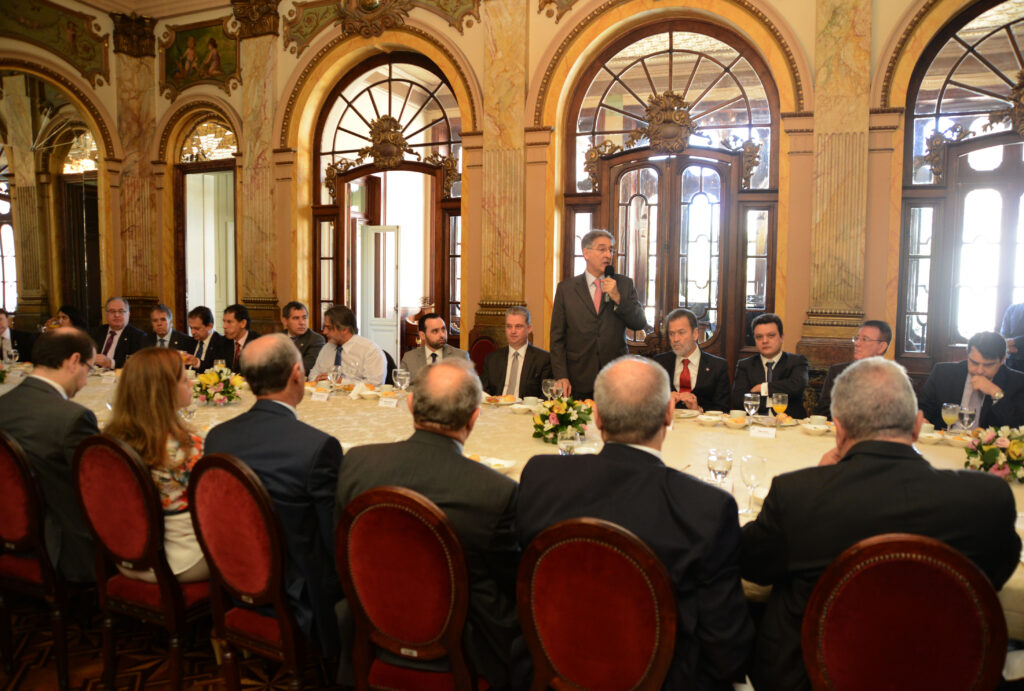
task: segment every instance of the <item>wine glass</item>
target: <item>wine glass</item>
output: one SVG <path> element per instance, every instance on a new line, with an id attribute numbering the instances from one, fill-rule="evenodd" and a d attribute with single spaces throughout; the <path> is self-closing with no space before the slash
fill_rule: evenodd
<path id="1" fill-rule="evenodd" d="M 557 437 L 557 443 L 560 455 L 574 455 L 576 449 L 580 443 L 580 439 L 578 431 L 574 428 L 570 428 L 559 430 Z"/>
<path id="2" fill-rule="evenodd" d="M 778 426 L 778 416 L 785 412 L 785 411 L 788 406 L 788 394 L 777 393 L 770 396 L 770 404 L 772 409 L 776 414 L 776 426 Z"/>
<path id="3" fill-rule="evenodd" d="M 542 382 L 542 392 L 549 401 L 553 398 L 555 388 L 557 384 L 557 381 L 553 379 L 544 379 Z"/>
<path id="4" fill-rule="evenodd" d="M 411 372 L 402 368 L 397 368 L 393 371 L 392 378 L 394 385 L 404 392 L 410 383 L 411 377 Z"/>
<path id="5" fill-rule="evenodd" d="M 756 393 L 745 393 L 743 401 L 743 407 L 747 414 L 750 423 L 752 424 L 752 419 L 759 409 L 761 396 Z"/>
<path id="6" fill-rule="evenodd" d="M 343 378 L 342 367 L 339 365 L 329 367 L 327 374 L 327 378 L 331 385 L 332 391 L 337 389 L 339 383 Z"/>
<path id="7" fill-rule="evenodd" d="M 178 412 L 182 419 L 190 423 L 194 420 L 197 411 L 197 407 L 194 397 L 190 403 L 190 404 L 180 409 Z"/>
<path id="8" fill-rule="evenodd" d="M 743 483 L 748 491 L 748 507 L 744 510 L 740 511 L 741 514 L 751 514 L 755 513 L 752 507 L 753 491 L 763 483 L 766 478 L 767 472 L 767 463 L 765 458 L 752 455 L 745 455 L 741 457 L 741 475 Z"/>
<path id="9" fill-rule="evenodd" d="M 707 457 L 707 466 L 713 481 L 719 485 L 723 484 L 731 469 L 733 461 L 732 452 L 727 450 L 722 452 L 715 449 L 709 449 Z"/>
<path id="10" fill-rule="evenodd" d="M 968 431 L 973 428 L 977 413 L 976 408 L 960 407 L 958 413 L 959 422 L 964 431 Z"/>
<path id="11" fill-rule="evenodd" d="M 943 403 L 941 411 L 941 416 L 947 427 L 947 428 L 952 429 L 958 419 L 960 407 L 958 403 Z"/>

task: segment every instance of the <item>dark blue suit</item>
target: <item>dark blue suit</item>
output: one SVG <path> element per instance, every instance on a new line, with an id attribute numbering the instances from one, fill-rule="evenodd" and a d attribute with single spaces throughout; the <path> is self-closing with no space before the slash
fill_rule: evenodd
<path id="1" fill-rule="evenodd" d="M 943 429 L 947 426 L 940 416 L 943 403 L 961 403 L 968 374 L 967 360 L 953 363 L 939 363 L 934 366 L 920 393 L 919 406 L 927 419 L 939 429 Z M 988 394 L 983 397 L 982 407 L 978 414 L 978 425 L 982 427 L 1009 425 L 1015 427 L 1024 424 L 1024 374 L 1003 365 L 996 373 L 991 381 L 1005 393 L 1003 399 L 995 403 Z"/>
<path id="2" fill-rule="evenodd" d="M 730 381 L 727 360 L 710 354 L 701 350 L 698 367 L 699 372 L 691 391 L 697 398 L 698 405 L 705 410 L 715 410 L 726 412 L 730 411 Z M 672 391 L 678 391 L 679 381 L 675 379 L 675 367 L 677 356 L 672 350 L 654 356 L 653 359 L 667 371 Z M 684 407 L 682 403 L 677 403 L 676 407 Z"/>
<path id="3" fill-rule="evenodd" d="M 287 544 L 288 564 L 286 590 L 299 625 L 310 636 L 319 640 L 325 655 L 332 657 L 338 653 L 339 639 L 334 606 L 343 596 L 334 561 L 334 495 L 342 453 L 338 439 L 300 421 L 285 407 L 273 401 L 259 399 L 249 411 L 212 429 L 206 440 L 205 453 L 226 453 L 234 455 L 250 466 L 263 483 L 275 504 Z"/>
<path id="4" fill-rule="evenodd" d="M 740 679 L 755 636 L 739 578 L 740 536 L 736 503 L 727 493 L 664 465 L 655 455 L 622 444 L 608 443 L 598 455 L 562 456 L 534 456 L 522 473 L 516 517 L 520 545 L 525 548 L 536 535 L 549 526 L 568 518 L 595 517 L 617 523 L 640 537 L 662 560 L 673 582 L 678 612 L 677 642 L 664 689 L 732 689 L 731 680 Z"/>

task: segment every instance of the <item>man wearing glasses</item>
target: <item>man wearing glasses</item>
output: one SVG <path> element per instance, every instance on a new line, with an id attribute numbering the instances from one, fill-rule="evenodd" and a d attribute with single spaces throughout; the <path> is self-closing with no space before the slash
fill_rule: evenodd
<path id="1" fill-rule="evenodd" d="M 130 308 L 127 300 L 121 297 L 111 297 L 106 302 L 105 311 L 107 323 L 90 331 L 90 335 L 97 346 L 96 365 L 102 368 L 111 369 L 123 367 L 127 357 L 143 347 L 144 332 L 128 323 Z"/>
<path id="2" fill-rule="evenodd" d="M 887 322 L 880 320 L 868 320 L 863 322 L 857 334 L 853 339 L 853 360 L 833 365 L 828 370 L 819 399 L 818 404 L 812 413 L 826 416 L 831 420 L 831 391 L 836 377 L 854 362 L 870 357 L 883 356 L 891 343 L 892 335 L 891 327 Z"/>

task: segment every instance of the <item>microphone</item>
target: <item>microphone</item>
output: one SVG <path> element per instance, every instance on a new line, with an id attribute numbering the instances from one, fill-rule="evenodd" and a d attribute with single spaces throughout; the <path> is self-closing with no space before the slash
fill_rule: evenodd
<path id="1" fill-rule="evenodd" d="M 610 278 L 614 277 L 614 270 L 611 264 L 604 267 L 604 278 Z M 608 292 L 603 292 L 603 302 L 610 302 L 610 297 Z"/>

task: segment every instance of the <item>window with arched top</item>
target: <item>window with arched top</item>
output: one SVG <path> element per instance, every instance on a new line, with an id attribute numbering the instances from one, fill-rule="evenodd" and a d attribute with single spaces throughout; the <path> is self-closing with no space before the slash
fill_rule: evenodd
<path id="1" fill-rule="evenodd" d="M 362 328 L 375 319 L 380 325 L 394 318 L 395 311 L 410 315 L 428 303 L 447 320 L 451 336 L 458 336 L 461 313 L 461 113 L 452 86 L 440 68 L 421 54 L 399 51 L 372 57 L 349 71 L 336 84 L 320 112 L 314 138 L 314 238 L 313 287 L 315 308 L 312 322 L 319 326 L 322 313 L 332 304 L 346 304 L 354 310 Z M 399 226 L 395 235 L 364 235 L 363 227 Z M 394 280 L 387 275 L 395 257 L 403 270 Z"/>
<path id="2" fill-rule="evenodd" d="M 772 309 L 777 173 L 778 94 L 766 66 L 756 51 L 736 35 L 716 25 L 696 20 L 680 20 L 643 27 L 617 38 L 584 72 L 571 102 L 567 125 L 575 135 L 567 139 L 567 230 L 563 252 L 563 278 L 585 270 L 579 239 L 593 228 L 606 228 L 616 237 L 616 270 L 633 278 L 652 333 L 631 333 L 633 350 L 664 349 L 658 329 L 665 314 L 678 307 L 688 307 L 699 317 L 704 347 L 733 360 L 746 337 L 746 325 L 758 314 Z"/>
<path id="3" fill-rule="evenodd" d="M 179 161 L 183 163 L 191 163 L 229 159 L 233 158 L 237 151 L 237 141 L 235 133 L 231 131 L 227 125 L 214 117 L 209 117 L 198 122 L 185 138 L 179 152 Z"/>
<path id="4" fill-rule="evenodd" d="M 83 173 L 96 170 L 99 156 L 97 145 L 92 135 L 88 130 L 83 129 L 75 134 L 64 160 L 61 173 L 65 175 Z"/>
<path id="5" fill-rule="evenodd" d="M 907 97 L 899 316 L 896 354 L 912 372 L 926 373 L 934 362 L 957 358 L 967 340 L 978 331 L 997 330 L 1008 305 L 1024 301 L 1024 139 L 1024 0 L 997 3 L 987 0 L 967 8 L 932 40 L 916 66 Z"/>

